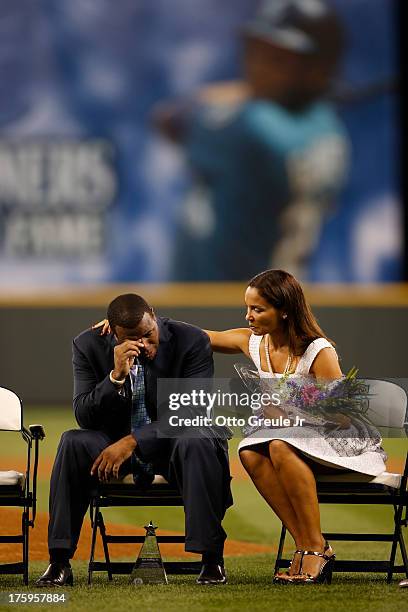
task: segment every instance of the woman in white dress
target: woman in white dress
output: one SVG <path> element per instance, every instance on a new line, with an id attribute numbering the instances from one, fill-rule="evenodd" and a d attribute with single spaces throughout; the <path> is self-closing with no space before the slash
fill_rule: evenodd
<path id="1" fill-rule="evenodd" d="M 385 470 L 385 454 L 380 445 L 380 438 L 339 438 L 333 446 L 315 431 L 311 437 L 288 437 L 282 429 L 267 429 L 241 441 L 239 447 L 240 459 L 258 490 L 292 535 L 296 546 L 289 572 L 275 576 L 275 582 L 306 583 L 330 582 L 335 556 L 331 547 L 324 539 L 321 532 L 315 473 L 343 470 L 352 470 L 375 476 Z M 305 300 L 301 286 L 293 276 L 281 270 L 269 270 L 257 275 L 250 281 L 245 294 L 247 328 L 233 329 L 220 332 L 207 330 L 214 351 L 226 353 L 243 353 L 253 360 L 261 378 L 272 378 L 284 375 L 308 376 L 327 381 L 341 378 L 342 374 L 335 349 L 319 326 Z M 346 432 L 350 425 L 350 419 L 339 415 L 338 423 Z"/>

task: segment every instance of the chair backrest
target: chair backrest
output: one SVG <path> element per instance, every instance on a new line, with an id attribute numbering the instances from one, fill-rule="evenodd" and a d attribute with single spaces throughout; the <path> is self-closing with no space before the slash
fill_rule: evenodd
<path id="1" fill-rule="evenodd" d="M 5 388 L 0 388 L 0 430 L 13 431 L 21 431 L 22 427 L 22 403 L 19 397 L 13 392 Z"/>
<path id="2" fill-rule="evenodd" d="M 393 382 L 373 379 L 364 379 L 364 382 L 368 384 L 370 397 L 367 416 L 374 426 L 381 427 L 396 428 L 403 429 L 406 423 L 407 407 L 407 394 L 405 390 L 397 384 Z"/>

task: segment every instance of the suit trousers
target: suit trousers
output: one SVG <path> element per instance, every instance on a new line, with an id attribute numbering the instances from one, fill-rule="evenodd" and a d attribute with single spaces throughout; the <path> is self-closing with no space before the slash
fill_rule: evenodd
<path id="1" fill-rule="evenodd" d="M 141 454 L 142 459 L 154 462 L 156 473 L 164 475 L 170 483 L 178 488 L 183 500 L 185 515 L 186 551 L 197 553 L 209 552 L 222 554 L 226 534 L 221 523 L 226 510 L 232 503 L 227 445 L 226 441 L 215 438 L 158 438 L 149 442 L 147 455 Z M 90 472 L 93 463 L 102 450 L 114 442 L 105 432 L 83 429 L 64 431 L 59 445 L 51 477 L 50 490 L 48 543 L 50 551 L 54 549 L 66 549 L 71 559 L 76 549 L 84 517 L 88 508 L 92 491 L 96 490 L 97 482 L 96 477 L 91 477 Z"/>

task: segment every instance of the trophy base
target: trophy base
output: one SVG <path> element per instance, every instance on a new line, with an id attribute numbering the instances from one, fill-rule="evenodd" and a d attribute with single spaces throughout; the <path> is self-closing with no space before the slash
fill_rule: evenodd
<path id="1" fill-rule="evenodd" d="M 139 558 L 135 565 L 131 575 L 131 583 L 136 586 L 147 584 L 168 584 L 167 576 L 164 567 L 160 558 L 153 559 Z"/>

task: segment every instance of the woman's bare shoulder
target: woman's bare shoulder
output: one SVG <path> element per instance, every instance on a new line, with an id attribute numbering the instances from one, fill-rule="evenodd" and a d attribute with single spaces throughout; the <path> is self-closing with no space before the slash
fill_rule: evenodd
<path id="1" fill-rule="evenodd" d="M 328 346 L 321 349 L 316 356 L 311 366 L 310 371 L 315 377 L 328 380 L 340 378 L 342 377 L 342 372 L 339 363 L 337 354 L 333 346 Z"/>

